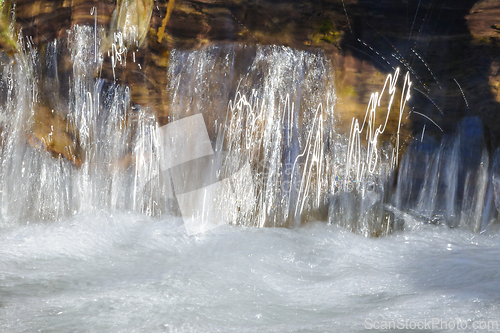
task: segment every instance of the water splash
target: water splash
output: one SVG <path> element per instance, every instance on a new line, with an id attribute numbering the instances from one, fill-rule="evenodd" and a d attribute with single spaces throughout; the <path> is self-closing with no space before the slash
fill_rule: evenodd
<path id="1" fill-rule="evenodd" d="M 349 133 L 337 113 L 333 66 L 323 53 L 301 51 L 279 46 L 214 45 L 195 51 L 174 50 L 170 53 L 167 90 L 170 101 L 167 126 L 160 127 L 153 110 L 131 104 L 130 87 L 98 78 L 106 53 L 102 45 L 104 32 L 96 27 L 76 26 L 70 32 L 68 42 L 73 66 L 67 95 L 56 93 L 46 96 L 47 87 L 62 87 L 56 78 L 42 81 L 43 65 L 57 66 L 59 51 L 65 44 L 55 40 L 41 55 L 28 39 L 14 61 L 5 58 L 2 76 L 3 97 L 0 111 L 2 131 L 0 187 L 2 223 L 63 219 L 70 215 L 102 209 L 135 210 L 152 216 L 183 215 L 189 233 L 204 231 L 221 224 L 297 227 L 307 221 L 321 219 L 367 236 L 383 235 L 397 229 L 409 227 L 408 219 L 425 222 L 442 223 L 479 232 L 486 229 L 497 217 L 498 178 L 491 167 L 499 158 L 490 156 L 487 150 L 476 156 L 464 138 L 481 126 L 464 127 L 463 132 L 431 149 L 423 148 L 432 137 L 421 135 L 417 143 L 413 142 L 402 157 L 400 131 L 412 85 L 409 72 L 402 77 L 398 68 L 388 76 L 381 91 L 372 94 L 363 119 L 353 118 Z M 390 119 L 398 121 L 392 142 L 381 140 Z M 70 143 L 60 149 L 54 146 L 62 134 Z M 120 60 L 120 52 L 109 55 L 113 68 Z M 37 128 L 47 121 L 47 134 Z M 481 140 L 476 147 L 486 147 Z"/>

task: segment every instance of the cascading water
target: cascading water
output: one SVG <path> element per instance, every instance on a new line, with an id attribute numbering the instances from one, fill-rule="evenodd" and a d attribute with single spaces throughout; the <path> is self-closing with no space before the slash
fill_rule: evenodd
<path id="1" fill-rule="evenodd" d="M 131 124 L 124 124 L 131 117 L 126 117 L 129 97 L 127 89 L 118 85 L 105 86 L 105 81 L 94 78 L 96 66 L 93 49 L 87 46 L 95 37 L 90 27 L 78 27 L 72 31 L 69 43 L 72 47 L 73 72 L 68 94 L 60 98 L 57 91 L 48 96 L 40 93 L 42 72 L 57 71 L 59 41 L 53 41 L 43 58 L 29 43 L 23 53 L 17 54 L 15 59 L 4 60 L 3 93 L 7 96 L 2 108 L 3 145 L 2 156 L 2 216 L 4 221 L 31 221 L 43 219 L 60 219 L 75 213 L 101 207 L 126 209 L 134 206 L 128 193 L 135 191 L 130 184 L 130 171 L 124 168 L 120 170 L 114 163 L 120 160 L 134 147 L 130 147 Z M 58 134 L 55 120 L 61 112 L 67 120 L 67 130 L 83 151 L 78 151 L 75 144 L 66 146 L 61 153 L 71 157 L 72 161 L 54 157 L 42 148 L 53 146 L 52 137 Z M 67 83 L 58 81 L 57 73 L 48 76 L 51 82 L 43 82 L 43 86 L 52 85 L 56 88 Z M 35 135 L 39 126 L 50 126 L 49 135 L 40 138 Z M 49 110 L 49 118 L 37 120 L 37 113 L 45 109 Z M 46 59 L 47 67 L 45 69 L 42 59 Z M 78 169 L 74 164 L 81 165 Z"/>
<path id="2" fill-rule="evenodd" d="M 403 158 L 399 171 L 396 189 L 394 196 L 394 206 L 389 205 L 388 209 L 395 212 L 399 219 L 410 218 L 405 222 L 416 221 L 434 223 L 443 223 L 451 227 L 458 227 L 476 232 L 484 231 L 498 220 L 498 211 L 495 205 L 498 195 L 495 185 L 497 152 L 493 153 L 493 162 L 490 164 L 490 154 L 485 147 L 483 129 L 481 122 L 478 118 L 465 118 L 455 135 L 443 138 L 441 143 L 436 142 L 432 139 L 423 142 L 419 140 L 414 141 Z"/>
<path id="3" fill-rule="evenodd" d="M 171 51 L 167 92 L 171 100 L 169 119 L 170 136 L 158 125 L 153 110 L 130 105 L 130 88 L 96 77 L 105 55 L 98 52 L 104 32 L 85 26 L 76 26 L 69 34 L 68 41 L 73 65 L 69 91 L 63 96 L 57 92 L 63 84 L 57 77 L 58 55 L 64 46 L 57 40 L 48 45 L 43 56 L 29 42 L 15 60 L 4 58 L 2 125 L 2 214 L 4 223 L 45 219 L 55 220 L 96 209 L 123 209 L 140 211 L 152 216 L 182 214 L 186 218 L 203 217 L 209 206 L 217 207 L 209 215 L 212 222 L 220 218 L 222 223 L 261 226 L 297 226 L 309 219 L 324 219 L 365 235 L 382 235 L 404 226 L 404 216 L 417 216 L 426 221 L 444 220 L 448 225 L 468 228 L 477 232 L 485 229 L 496 217 L 488 154 L 485 150 L 475 165 L 468 163 L 465 133 L 444 141 L 440 148 L 427 151 L 415 140 L 402 159 L 398 177 L 395 182 L 392 176 L 399 159 L 399 130 L 393 147 L 379 142 L 378 136 L 383 133 L 389 117 L 399 117 L 400 127 L 412 84 L 406 76 L 399 101 L 396 95 L 399 71 L 388 77 L 383 91 L 373 95 L 364 120 L 354 118 L 349 134 L 334 111 L 336 101 L 332 66 L 321 52 L 313 53 L 274 46 L 215 45 L 196 51 Z M 62 113 L 74 144 L 63 147 L 69 158 L 56 158 L 39 148 L 50 147 L 54 128 L 44 138 L 36 137 L 37 127 L 50 119 L 36 120 L 41 108 L 49 109 L 53 117 Z M 390 103 L 381 121 L 378 109 L 386 98 Z M 399 116 L 390 108 L 399 102 Z M 41 82 L 44 72 L 49 77 L 48 82 Z M 46 88 L 57 90 L 47 97 Z M 194 115 L 202 115 L 195 124 Z M 209 137 L 197 134 L 205 131 Z"/>
<path id="4" fill-rule="evenodd" d="M 41 329 L 57 331 L 253 331 L 258 330 L 361 331 L 385 320 L 420 321 L 434 318 L 451 323 L 499 323 L 496 281 L 500 243 L 496 230 L 499 202 L 498 152 L 491 154 L 484 143 L 482 127 L 478 118 L 466 118 L 457 133 L 439 143 L 429 136 L 416 138 L 403 151 L 399 131 L 392 133 L 392 141 L 382 141 L 388 119 L 396 119 L 399 128 L 409 112 L 406 106 L 411 92 L 410 76 L 397 71 L 388 77 L 384 90 L 371 96 L 365 116 L 346 125 L 337 113 L 333 65 L 322 52 L 301 51 L 279 46 L 212 45 L 195 51 L 171 50 L 168 71 L 168 86 L 162 87 L 169 96 L 167 124 L 161 127 L 154 108 L 131 105 L 131 87 L 99 77 L 105 57 L 112 57 L 113 72 L 124 66 L 127 50 L 121 38 L 115 35 L 109 53 L 104 51 L 105 32 L 94 27 L 74 26 L 67 40 L 55 40 L 39 51 L 28 40 L 15 58 L 2 57 L 1 97 L 0 244 L 0 328 L 11 332 Z M 71 51 L 70 80 L 59 77 L 60 54 Z M 302 228 L 234 228 L 227 225 Z M 377 240 L 356 235 L 386 237 Z"/>
<path id="5" fill-rule="evenodd" d="M 129 88 L 94 77 L 102 61 L 103 54 L 94 55 L 94 29 L 82 26 L 73 28 L 68 41 L 72 50 L 73 72 L 66 105 L 56 94 L 47 100 L 39 94 L 41 74 L 46 71 L 39 59 L 45 59 L 49 71 L 57 67 L 59 42 L 54 40 L 42 57 L 29 43 L 25 51 L 4 67 L 3 79 L 6 97 L 3 110 L 4 138 L 2 185 L 2 213 L 5 221 L 48 219 L 60 219 L 71 214 L 102 208 L 138 210 L 152 215 L 176 213 L 178 209 L 172 198 L 231 177 L 247 164 L 250 168 L 248 186 L 239 189 L 243 179 L 234 179 L 232 192 L 238 196 L 250 188 L 254 196 L 246 197 L 227 222 L 246 225 L 273 226 L 298 226 L 305 215 L 318 211 L 326 217 L 331 194 L 339 192 L 348 183 L 339 184 L 338 179 L 344 179 L 348 139 L 338 131 L 334 108 L 335 100 L 331 66 L 321 52 L 316 54 L 279 47 L 246 47 L 234 45 L 214 46 L 195 52 L 172 51 L 169 68 L 171 107 L 170 122 L 201 113 L 205 120 L 210 140 L 215 149 L 213 155 L 164 170 L 161 165 L 167 148 L 151 110 L 137 110 L 130 113 Z M 43 107 L 62 109 L 78 147 L 65 147 L 69 156 L 73 156 L 73 163 L 61 158 L 57 159 L 33 146 L 50 146 L 50 135 L 40 140 L 33 134 L 38 110 Z M 377 186 L 383 186 L 388 169 L 382 159 L 377 170 L 369 172 Z M 380 229 L 381 224 L 359 227 L 353 225 L 354 219 L 339 218 L 346 227 L 368 234 Z M 52 85 L 58 87 L 57 75 L 53 74 Z M 200 138 L 192 137 L 195 147 Z M 366 211 L 360 220 L 368 219 Z M 179 156 L 167 156 L 172 160 Z M 229 193 L 218 193 L 223 197 Z"/>

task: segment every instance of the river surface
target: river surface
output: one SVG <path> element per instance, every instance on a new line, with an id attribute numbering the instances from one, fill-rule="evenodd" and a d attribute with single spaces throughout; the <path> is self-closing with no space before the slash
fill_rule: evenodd
<path id="1" fill-rule="evenodd" d="M 95 213 L 75 216 L 58 222 L 3 226 L 0 231 L 0 331 L 5 332 L 300 332 L 332 332 L 385 331 L 385 325 L 411 331 L 456 331 L 457 327 L 469 332 L 499 331 L 494 325 L 500 323 L 500 237 L 497 229 L 483 235 L 441 226 L 416 224 L 386 237 L 367 238 L 323 222 L 308 223 L 296 229 L 274 228 L 246 228 L 226 225 L 197 236 L 188 236 L 180 217 L 151 218 L 137 213 L 102 211 Z"/>

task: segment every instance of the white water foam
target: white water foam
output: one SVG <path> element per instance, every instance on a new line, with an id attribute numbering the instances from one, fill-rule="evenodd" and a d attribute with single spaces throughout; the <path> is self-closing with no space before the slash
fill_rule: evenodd
<path id="1" fill-rule="evenodd" d="M 243 228 L 226 225 L 198 236 L 187 236 L 180 217 L 149 218 L 138 213 L 104 211 L 87 215 L 78 215 L 59 222 L 11 226 L 0 231 L 0 330 L 6 332 L 42 331 L 47 332 L 364 332 L 370 323 L 403 320 L 414 322 L 437 318 L 447 322 L 456 321 L 467 323 L 470 332 L 476 331 L 472 327 L 486 321 L 500 321 L 500 288 L 497 283 L 500 272 L 500 238 L 497 232 L 489 235 L 438 226 L 418 224 L 412 229 L 375 239 L 357 235 L 338 227 L 321 223 L 311 223 L 297 229 L 271 228 Z"/>

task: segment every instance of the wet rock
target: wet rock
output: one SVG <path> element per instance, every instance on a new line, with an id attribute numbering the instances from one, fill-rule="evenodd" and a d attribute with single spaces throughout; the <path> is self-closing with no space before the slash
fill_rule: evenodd
<path id="1" fill-rule="evenodd" d="M 73 127 L 60 113 L 55 110 L 50 109 L 46 107 L 40 106 L 35 112 L 34 122 L 32 126 L 32 134 L 28 136 L 28 141 L 31 146 L 51 152 L 54 157 L 61 158 L 65 158 L 71 161 L 78 167 L 82 164 L 83 160 L 82 154 L 76 139 L 76 134 Z"/>

